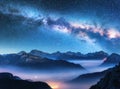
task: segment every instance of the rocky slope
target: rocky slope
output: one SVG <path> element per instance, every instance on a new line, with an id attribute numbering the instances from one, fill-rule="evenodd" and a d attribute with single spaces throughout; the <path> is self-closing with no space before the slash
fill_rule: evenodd
<path id="1" fill-rule="evenodd" d="M 101 65 L 101 66 L 110 65 L 115 65 L 119 63 L 120 61 L 120 55 L 115 53 L 112 54 L 106 58 L 106 59 Z"/>
<path id="2" fill-rule="evenodd" d="M 69 82 L 74 83 L 89 83 L 98 81 L 100 78 L 104 77 L 107 72 L 111 71 L 111 68 L 108 69 L 100 72 L 95 72 L 91 73 L 83 74 L 69 81 Z"/>
<path id="3" fill-rule="evenodd" d="M 31 81 L 23 80 L 16 76 L 11 75 L 13 74 L 7 73 L 0 73 L 0 89 L 51 89 L 53 88 L 49 88 L 51 87 L 47 84 L 43 82 L 33 82 Z"/>
<path id="4" fill-rule="evenodd" d="M 120 89 L 120 64 L 118 65 L 113 68 L 108 72 L 106 73 L 105 77 L 100 80 L 97 84 L 92 86 L 90 89 Z"/>

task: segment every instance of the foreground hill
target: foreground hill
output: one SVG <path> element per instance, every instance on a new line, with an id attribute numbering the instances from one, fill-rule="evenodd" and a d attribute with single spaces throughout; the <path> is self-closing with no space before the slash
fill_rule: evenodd
<path id="1" fill-rule="evenodd" d="M 118 65 L 113 68 L 108 72 L 106 73 L 105 77 L 100 80 L 97 84 L 92 86 L 90 89 L 120 89 L 120 64 Z"/>
<path id="2" fill-rule="evenodd" d="M 33 82 L 31 81 L 23 80 L 16 76 L 11 75 L 13 74 L 7 73 L 0 73 L 0 89 L 51 89 L 53 88 L 49 88 L 51 87 L 47 84 L 43 82 Z"/>
<path id="3" fill-rule="evenodd" d="M 98 80 L 104 76 L 107 71 L 101 71 L 103 72 L 99 72 L 91 73 L 83 74 L 74 79 L 68 82 L 75 83 L 89 83 L 98 81 Z"/>
<path id="4" fill-rule="evenodd" d="M 94 83 L 98 81 L 99 79 L 104 77 L 107 72 L 108 74 L 109 70 L 110 72 L 112 68 L 110 68 L 108 69 L 100 72 L 96 72 L 83 74 L 69 81 L 69 83 L 92 83 L 93 82 Z"/>

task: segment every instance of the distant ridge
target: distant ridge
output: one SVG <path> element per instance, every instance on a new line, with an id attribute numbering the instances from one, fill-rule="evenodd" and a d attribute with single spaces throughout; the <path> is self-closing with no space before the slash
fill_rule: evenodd
<path id="1" fill-rule="evenodd" d="M 88 59 L 102 59 L 109 56 L 108 55 L 106 52 L 102 51 L 91 53 L 83 54 L 79 52 L 72 52 L 70 51 L 62 53 L 58 51 L 59 52 L 50 53 L 52 54 L 44 52 L 37 50 L 32 50 L 30 53 L 30 54 L 42 57 L 53 59 L 60 60 L 58 59 L 67 60 L 74 59 L 74 60 L 78 59 L 77 60 L 81 59 L 79 60 Z"/>
<path id="2" fill-rule="evenodd" d="M 112 53 L 111 55 L 107 57 L 105 61 L 100 65 L 102 66 L 111 65 L 115 65 L 119 63 L 120 61 L 120 55 L 115 53 Z"/>
<path id="3" fill-rule="evenodd" d="M 37 56 L 37 55 L 32 54 L 31 52 L 29 53 L 27 53 L 23 51 L 20 52 L 16 54 L 12 54 L 0 55 L 0 63 L 1 67 L 3 65 L 12 66 L 16 66 L 22 68 L 26 68 L 30 69 L 33 68 L 31 69 L 42 70 L 48 70 L 63 69 L 71 69 L 75 70 L 73 69 L 77 70 L 75 69 L 80 70 L 78 69 L 82 70 L 85 70 L 81 65 L 72 63 L 64 60 L 54 60 L 44 57 L 43 57 L 43 53 L 41 52 L 38 53 L 42 53 L 42 55 Z"/>
<path id="4" fill-rule="evenodd" d="M 85 54 L 83 54 L 80 52 L 73 52 L 69 51 L 65 52 L 56 51 L 58 52 L 49 53 L 35 49 L 33 50 L 32 50 L 29 52 L 21 51 L 18 53 L 8 53 L 11 54 L 15 54 L 28 53 L 32 55 L 39 56 L 43 58 L 46 58 L 56 60 L 61 60 L 59 59 L 64 60 L 71 60 L 69 59 L 80 60 L 78 59 L 82 60 L 87 59 L 89 60 L 90 59 L 94 60 L 92 59 L 101 59 L 105 58 L 109 56 L 109 54 L 103 51 L 93 52 Z M 3 55 L 8 55 L 6 54 L 0 54 Z"/>

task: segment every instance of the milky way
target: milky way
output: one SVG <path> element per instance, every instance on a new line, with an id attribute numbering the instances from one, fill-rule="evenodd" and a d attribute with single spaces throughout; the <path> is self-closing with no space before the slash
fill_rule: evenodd
<path id="1" fill-rule="evenodd" d="M 2 0 L 0 2 L 0 21 L 1 19 L 0 26 L 0 47 L 0 51 L 1 53 L 12 52 L 17 52 L 21 50 L 30 51 L 28 50 L 37 49 L 48 52 L 61 51 L 80 51 L 84 53 L 89 52 L 99 51 L 101 50 L 106 51 L 110 53 L 115 52 L 119 53 L 120 51 L 120 28 L 119 24 L 120 20 L 120 13 L 119 0 L 113 1 L 115 0 L 105 0 L 107 1 L 101 0 L 90 0 L 92 1 L 86 0 L 77 0 L 73 1 L 69 0 L 45 0 L 35 0 L 37 1 L 31 0 L 23 0 L 19 1 L 15 0 L 10 0 L 6 1 Z"/>

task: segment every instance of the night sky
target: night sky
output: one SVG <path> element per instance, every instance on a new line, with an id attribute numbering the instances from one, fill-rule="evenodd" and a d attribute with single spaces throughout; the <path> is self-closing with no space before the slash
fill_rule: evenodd
<path id="1" fill-rule="evenodd" d="M 109 53 L 115 52 L 116 53 L 120 53 L 120 0 L 0 0 L 0 53 L 9 53 L 18 52 L 23 50 L 25 51 L 29 51 L 33 49 L 36 49 L 47 52 L 52 52 L 59 51 L 64 52 L 69 51 L 86 53 L 90 52 L 101 51 L 101 50 L 105 51 Z"/>

